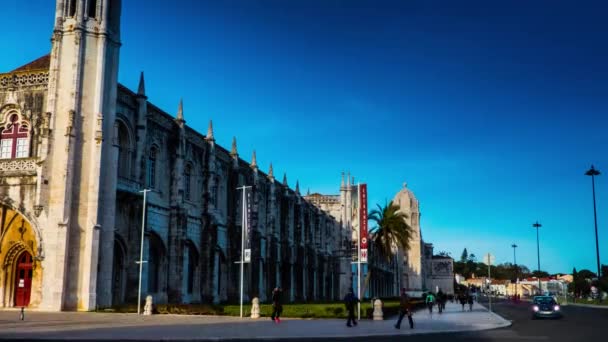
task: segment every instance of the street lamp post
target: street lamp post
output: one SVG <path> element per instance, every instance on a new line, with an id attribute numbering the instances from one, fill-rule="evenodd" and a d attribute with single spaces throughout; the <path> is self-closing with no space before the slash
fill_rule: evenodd
<path id="1" fill-rule="evenodd" d="M 539 228 L 543 226 L 537 221 L 532 225 L 535 229 L 536 227 L 537 237 L 537 249 L 538 269 L 538 275 L 537 273 L 538 279 L 538 284 L 539 290 L 542 294 L 542 290 L 540 276 L 540 261 L 539 242 Z"/>
<path id="2" fill-rule="evenodd" d="M 146 206 L 147 202 L 146 197 L 147 192 L 152 191 L 149 189 L 144 189 L 139 192 L 143 192 L 143 197 L 142 220 L 141 235 L 140 248 L 139 269 L 139 274 L 138 297 L 138 316 L 141 312 L 141 293 L 142 279 L 143 263 L 146 261 L 143 261 L 144 237 L 145 228 L 146 214 Z"/>
<path id="3" fill-rule="evenodd" d="M 515 286 L 515 300 L 517 297 L 517 286 L 518 274 L 518 270 L 516 260 L 516 248 L 519 247 L 515 244 L 512 244 L 513 251 L 514 255 L 514 264 L 516 281 Z"/>
<path id="4" fill-rule="evenodd" d="M 584 175 L 591 176 L 592 182 L 593 204 L 594 214 L 595 236 L 596 247 L 597 269 L 597 275 L 599 281 L 601 274 L 600 258 L 599 251 L 598 232 L 597 225 L 596 202 L 595 194 L 594 177 L 600 175 L 599 170 L 596 170 L 592 164 L 590 169 Z"/>

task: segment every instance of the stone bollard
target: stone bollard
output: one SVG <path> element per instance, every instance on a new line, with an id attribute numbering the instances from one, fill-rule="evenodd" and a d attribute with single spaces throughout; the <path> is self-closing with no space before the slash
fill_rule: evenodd
<path id="1" fill-rule="evenodd" d="M 373 320 L 383 320 L 382 302 L 380 299 L 376 299 L 374 302 Z"/>
<path id="2" fill-rule="evenodd" d="M 251 316 L 252 319 L 255 319 L 260 318 L 260 310 L 259 301 L 258 297 L 254 297 L 252 301 Z"/>
<path id="3" fill-rule="evenodd" d="M 146 298 L 146 302 L 144 308 L 144 315 L 152 315 L 153 313 L 153 299 L 152 295 L 148 295 Z"/>

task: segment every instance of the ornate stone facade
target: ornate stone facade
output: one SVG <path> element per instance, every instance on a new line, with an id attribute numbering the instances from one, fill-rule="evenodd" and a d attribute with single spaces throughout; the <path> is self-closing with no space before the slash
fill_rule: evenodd
<path id="1" fill-rule="evenodd" d="M 2 212 L 0 230 L 0 306 L 26 306 L 50 310 L 87 310 L 136 301 L 137 294 L 143 201 L 141 189 L 148 188 L 143 259 L 142 298 L 153 294 L 155 303 L 180 303 L 236 301 L 239 297 L 239 265 L 241 246 L 241 194 L 236 188 L 245 185 L 252 186 L 252 263 L 245 265 L 245 299 L 256 297 L 266 301 L 273 287 L 281 285 L 290 301 L 341 299 L 350 282 L 344 275 L 350 267 L 339 254 L 351 231 L 343 220 L 332 217 L 300 195 L 299 186 L 290 189 L 285 175 L 282 182 L 275 180 L 271 164 L 267 174 L 259 169 L 254 156 L 249 164 L 239 157 L 235 139 L 231 151 L 215 144 L 211 122 L 206 136 L 186 125 L 184 106 L 180 101 L 175 117 L 147 101 L 143 73 L 136 93 L 117 83 L 117 72 L 120 41 L 120 0 L 57 0 L 51 54 L 10 72 L 0 75 L 0 123 L 2 134 L 0 169 L 0 208 Z"/>

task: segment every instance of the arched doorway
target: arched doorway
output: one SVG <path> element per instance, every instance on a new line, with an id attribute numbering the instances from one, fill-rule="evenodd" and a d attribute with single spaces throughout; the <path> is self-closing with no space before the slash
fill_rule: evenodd
<path id="1" fill-rule="evenodd" d="M 125 251 L 121 242 L 117 239 L 115 239 L 114 248 L 113 272 L 112 283 L 113 305 L 122 304 L 124 300 L 125 288 Z"/>
<path id="2" fill-rule="evenodd" d="M 14 295 L 16 307 L 25 307 L 29 305 L 31 293 L 33 270 L 32 256 L 29 252 L 25 251 L 18 257 L 15 267 L 15 293 Z"/>

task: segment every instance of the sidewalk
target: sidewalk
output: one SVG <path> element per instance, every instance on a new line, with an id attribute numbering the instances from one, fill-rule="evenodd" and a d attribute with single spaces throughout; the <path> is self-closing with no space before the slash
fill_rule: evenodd
<path id="1" fill-rule="evenodd" d="M 159 315 L 149 316 L 139 316 L 134 314 L 86 313 L 66 312 L 60 313 L 28 312 L 24 321 L 19 321 L 19 313 L 15 311 L 0 311 L 0 339 L 84 340 L 131 340 L 150 341 L 171 340 L 212 341 L 229 339 L 236 340 L 303 338 L 314 339 L 337 337 L 356 337 L 422 334 L 493 329 L 509 326 L 510 322 L 492 313 L 476 303 L 473 312 L 461 312 L 461 306 L 457 304 L 447 303 L 445 312 L 441 315 L 434 311 L 432 316 L 425 310 L 414 313 L 415 329 L 410 330 L 405 317 L 400 330 L 394 329 L 395 317 L 382 321 L 362 320 L 358 326 L 350 328 L 345 325 L 345 319 L 326 319 L 310 320 L 285 318 L 280 324 L 273 323 L 268 317 L 258 319 L 212 316 Z"/>
<path id="2" fill-rule="evenodd" d="M 599 309 L 608 309 L 608 305 L 589 304 L 577 303 L 568 303 L 565 305 L 572 306 L 581 307 Z"/>

